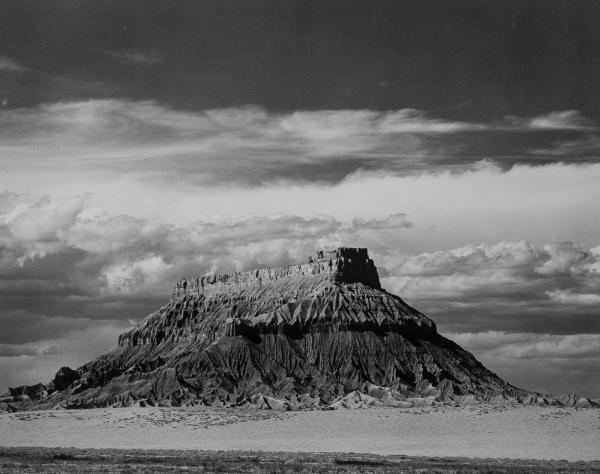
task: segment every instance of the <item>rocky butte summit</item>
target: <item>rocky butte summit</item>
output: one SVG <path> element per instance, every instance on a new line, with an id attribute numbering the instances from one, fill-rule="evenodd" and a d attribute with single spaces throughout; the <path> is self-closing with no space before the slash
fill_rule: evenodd
<path id="1" fill-rule="evenodd" d="M 505 401 L 590 407 L 594 402 L 573 396 L 559 398 L 537 394 L 514 387 L 483 366 L 473 355 L 439 334 L 433 321 L 381 287 L 377 269 L 365 248 L 339 248 L 332 251 L 320 251 L 303 264 L 266 268 L 230 274 L 206 276 L 178 282 L 170 300 L 135 328 L 121 335 L 116 348 L 77 369 L 62 368 L 50 383 L 12 388 L 0 401 L 0 408 L 7 410 L 57 408 L 115 407 L 137 405 L 181 406 L 198 405 L 282 409 L 323 408 L 374 406 L 408 407 L 445 403 L 461 404 L 479 401 Z"/>

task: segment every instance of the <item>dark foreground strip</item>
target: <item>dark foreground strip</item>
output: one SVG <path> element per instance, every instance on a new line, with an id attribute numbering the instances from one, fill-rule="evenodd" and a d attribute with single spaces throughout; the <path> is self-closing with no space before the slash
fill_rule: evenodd
<path id="1" fill-rule="evenodd" d="M 211 472 L 255 473 L 302 472 L 334 473 L 343 472 L 388 473 L 495 473 L 600 473 L 600 461 L 580 462 L 509 459 L 493 459 L 393 456 L 347 453 L 296 453 L 229 451 L 139 450 L 16 447 L 12 448 L 0 447 L 0 472 L 42 472 L 46 473 L 73 472 Z"/>

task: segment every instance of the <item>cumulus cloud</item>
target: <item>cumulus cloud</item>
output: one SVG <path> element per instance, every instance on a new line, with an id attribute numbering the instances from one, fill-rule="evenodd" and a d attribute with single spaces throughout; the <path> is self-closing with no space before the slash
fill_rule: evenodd
<path id="1" fill-rule="evenodd" d="M 595 248 L 587 248 L 579 244 L 568 242 L 538 246 L 525 241 L 490 244 L 470 245 L 454 249 L 406 256 L 398 255 L 388 259 L 387 275 L 383 282 L 385 286 L 431 314 L 444 327 L 454 331 L 472 327 L 517 331 L 524 328 L 537 333 L 550 330 L 561 333 L 572 332 L 574 327 L 581 331 L 592 332 L 600 330 L 600 323 L 595 312 L 595 306 L 600 300 L 600 255 Z"/>
<path id="2" fill-rule="evenodd" d="M 561 286 L 572 285 L 579 287 L 597 287 L 600 295 L 600 274 L 598 267 L 600 256 L 594 251 L 572 242 L 565 242 L 537 247 L 526 241 L 490 244 L 470 245 L 446 251 L 439 251 L 410 256 L 389 270 L 391 274 L 397 276 L 396 287 L 399 292 L 413 296 L 432 298 L 454 296 L 463 296 L 466 291 L 490 294 L 512 292 L 517 294 L 523 291 L 524 284 L 530 292 L 537 286 L 544 290 L 553 285 Z M 557 288 L 558 294 L 564 294 L 568 288 Z M 547 297 L 550 290 L 546 290 L 540 297 Z M 446 291 L 440 292 L 435 289 L 440 286 Z"/>

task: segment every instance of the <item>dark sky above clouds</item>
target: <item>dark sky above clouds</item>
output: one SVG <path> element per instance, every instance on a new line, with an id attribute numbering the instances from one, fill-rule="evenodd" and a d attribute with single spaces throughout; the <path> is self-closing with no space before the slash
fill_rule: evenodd
<path id="1" fill-rule="evenodd" d="M 95 97 L 123 97 L 154 100 L 188 110 L 259 104 L 271 110 L 286 111 L 302 109 L 425 109 L 445 117 L 468 117 L 474 121 L 514 115 L 530 116 L 557 110 L 575 109 L 596 119 L 600 111 L 599 17 L 600 7 L 596 1 L 516 0 L 447 2 L 443 0 L 408 1 L 382 0 L 375 2 L 365 0 L 231 1 L 85 1 L 67 0 L 48 2 L 6 0 L 0 7 L 0 51 L 26 69 L 3 83 L 3 92 L 13 106 Z"/>
<path id="2" fill-rule="evenodd" d="M 530 389 L 600 396 L 600 207 L 600 4 L 595 1 L 230 1 L 6 1 L 0 2 L 0 392 L 7 386 L 48 380 L 61 365 L 78 366 L 114 346 L 117 335 L 163 303 L 175 279 L 209 271 L 229 271 L 302 260 L 314 248 L 346 245 L 367 246 L 377 262 L 384 286 L 434 318 L 441 332 L 453 338 L 510 382 Z"/>

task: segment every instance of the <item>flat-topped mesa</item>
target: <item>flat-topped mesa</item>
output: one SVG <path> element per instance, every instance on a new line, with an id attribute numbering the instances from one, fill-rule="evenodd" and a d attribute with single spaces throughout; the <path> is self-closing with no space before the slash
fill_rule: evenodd
<path id="1" fill-rule="evenodd" d="M 373 261 L 369 256 L 366 248 L 358 248 L 341 247 L 328 251 L 320 250 L 313 255 L 309 256 L 306 263 L 257 269 L 229 274 L 207 275 L 178 281 L 173 293 L 175 297 L 190 294 L 202 295 L 206 297 L 237 292 L 247 288 L 261 286 L 269 281 L 318 275 L 327 278 L 334 283 L 362 283 L 376 289 L 381 289 L 378 273 Z"/>
<path id="2" fill-rule="evenodd" d="M 438 333 L 434 322 L 398 297 L 381 289 L 376 268 L 365 249 L 339 248 L 329 252 L 319 251 L 305 263 L 217 276 L 198 278 L 196 285 L 179 282 L 177 295 L 134 328 L 119 336 L 119 346 L 76 370 L 62 368 L 49 385 L 40 384 L 12 389 L 0 402 L 10 408 L 73 408 L 140 405 L 162 406 L 203 405 L 285 409 L 354 406 L 356 400 L 372 405 L 397 407 L 424 406 L 434 402 L 470 403 L 476 400 L 526 401 L 539 400 L 543 403 L 557 403 L 511 386 L 489 371 L 470 354 Z"/>

